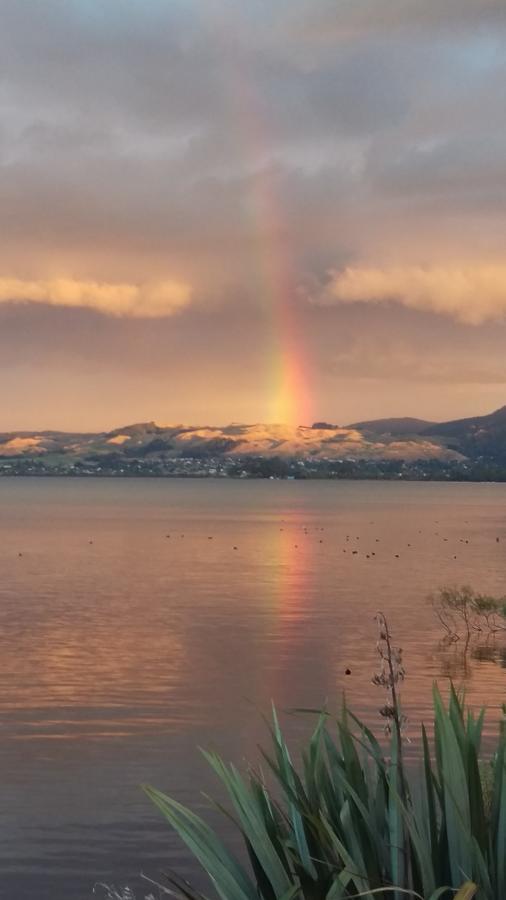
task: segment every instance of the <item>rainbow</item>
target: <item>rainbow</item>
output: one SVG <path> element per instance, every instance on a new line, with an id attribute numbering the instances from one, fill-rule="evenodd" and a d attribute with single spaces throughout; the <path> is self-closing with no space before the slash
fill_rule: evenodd
<path id="1" fill-rule="evenodd" d="M 270 364 L 266 376 L 268 402 L 266 410 L 267 421 L 295 426 L 311 422 L 311 396 L 309 366 L 298 316 L 296 270 L 293 248 L 290 243 L 290 229 L 283 207 L 274 165 L 267 165 L 269 142 L 268 118 L 253 76 L 247 72 L 245 60 L 239 56 L 229 19 L 223 20 L 221 33 L 224 53 L 224 64 L 228 59 L 230 68 L 227 83 L 228 97 L 244 159 L 251 163 L 252 172 L 249 184 L 249 217 L 252 230 L 252 245 L 257 248 L 256 287 L 267 317 L 270 336 Z M 245 30 L 246 23 L 238 20 L 237 9 L 235 23 Z"/>
<path id="2" fill-rule="evenodd" d="M 282 204 L 279 200 L 274 177 L 271 172 L 262 172 L 255 175 L 252 188 L 259 213 L 257 228 L 260 239 L 258 243 L 260 252 L 259 263 L 260 282 L 259 287 L 268 314 L 271 339 L 272 366 L 269 376 L 269 390 L 270 402 L 268 412 L 269 420 L 295 427 L 302 424 L 310 424 L 310 406 L 309 369 L 297 314 L 297 287 L 295 279 L 296 268 L 290 252 L 288 228 L 284 225 Z"/>

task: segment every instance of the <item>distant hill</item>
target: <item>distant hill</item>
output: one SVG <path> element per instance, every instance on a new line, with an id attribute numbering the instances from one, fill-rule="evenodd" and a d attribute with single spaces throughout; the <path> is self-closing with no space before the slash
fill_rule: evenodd
<path id="1" fill-rule="evenodd" d="M 426 430 L 431 429 L 431 433 L 436 434 L 436 433 L 448 435 L 462 436 L 486 431 L 488 432 L 506 429 L 506 405 L 487 415 L 454 420 L 442 423 L 435 423 L 431 426 L 429 424 Z"/>
<path id="2" fill-rule="evenodd" d="M 421 434 L 429 429 L 435 424 L 430 421 L 409 417 L 403 417 L 399 418 L 387 418 L 360 422 L 352 424 L 346 427 L 361 431 L 376 434 L 388 434 L 397 436 L 406 435 L 416 435 Z"/>
<path id="3" fill-rule="evenodd" d="M 226 426 L 161 425 L 151 422 L 132 424 L 106 432 L 94 433 L 68 433 L 52 431 L 0 433 L 0 463 L 8 468 L 9 459 L 39 459 L 48 465 L 71 466 L 84 461 L 99 465 L 103 462 L 121 465 L 121 461 L 143 460 L 206 459 L 254 457 L 267 459 L 304 460 L 404 460 L 408 462 L 419 460 L 485 460 L 506 465 L 506 406 L 488 415 L 439 423 L 408 417 L 365 421 L 342 427 L 324 422 L 316 422 L 312 427 L 275 424 L 233 424 Z"/>
<path id="4" fill-rule="evenodd" d="M 0 434 L 0 459 L 32 458 L 43 459 L 48 463 L 71 464 L 78 460 L 99 464 L 101 460 L 119 464 L 120 460 L 186 458 L 255 457 L 291 459 L 340 460 L 382 459 L 401 460 L 433 459 L 448 460 L 460 458 L 460 453 L 452 448 L 447 448 L 444 441 L 417 435 L 412 431 L 405 435 L 390 433 L 381 434 L 350 427 L 346 428 L 321 423 L 321 427 L 290 426 L 273 424 L 233 425 L 223 427 L 174 425 L 161 426 L 151 422 L 130 425 L 107 432 L 92 434 L 68 434 L 56 432 L 31 432 Z"/>
<path id="5" fill-rule="evenodd" d="M 424 436 L 444 439 L 448 447 L 456 448 L 465 455 L 471 458 L 485 457 L 501 463 L 506 463 L 506 405 L 490 414 L 451 421 L 430 426 L 422 432 Z"/>

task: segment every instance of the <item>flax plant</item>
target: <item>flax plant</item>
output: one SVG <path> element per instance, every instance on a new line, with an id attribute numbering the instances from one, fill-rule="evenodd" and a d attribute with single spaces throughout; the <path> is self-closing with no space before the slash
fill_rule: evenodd
<path id="1" fill-rule="evenodd" d="M 436 685 L 433 692 L 433 740 L 421 726 L 422 771 L 408 772 L 402 758 L 403 719 L 397 687 L 404 676 L 401 653 L 393 648 L 386 620 L 379 616 L 381 669 L 374 681 L 387 690 L 389 744 L 385 751 L 382 741 L 345 706 L 337 720 L 321 710 L 315 729 L 301 755 L 300 765 L 294 766 L 274 708 L 270 728 L 271 748 L 262 754 L 270 777 L 252 769 L 245 776 L 214 753 L 203 753 L 228 792 L 234 825 L 241 833 L 245 848 L 245 859 L 237 858 L 204 820 L 176 801 L 150 786 L 144 789 L 208 874 L 215 895 L 224 900 L 342 900 L 357 897 L 379 900 L 409 896 L 422 900 L 506 900 L 506 746 L 504 726 L 500 728 L 494 752 L 487 761 L 480 757 L 484 710 L 476 718 L 452 687 L 446 705 Z M 204 896 L 173 874 L 168 874 L 166 892 L 186 900 L 203 900 Z"/>

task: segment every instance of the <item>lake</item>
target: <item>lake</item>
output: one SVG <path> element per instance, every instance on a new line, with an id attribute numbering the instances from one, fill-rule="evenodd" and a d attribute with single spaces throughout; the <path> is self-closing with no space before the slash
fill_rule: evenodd
<path id="1" fill-rule="evenodd" d="M 465 675 L 460 649 L 440 650 L 441 630 L 426 597 L 444 584 L 465 584 L 499 595 L 506 593 L 506 485 L 476 484 L 120 479 L 1 478 L 0 487 L 1 844 L 0 896 L 14 900 L 86 900 L 99 880 L 139 888 L 140 870 L 156 877 L 165 865 L 187 876 L 195 872 L 188 856 L 138 788 L 148 781 L 208 815 L 202 791 L 213 792 L 215 786 L 197 747 L 215 748 L 239 764 L 258 759 L 257 743 L 265 743 L 264 716 L 273 700 L 280 710 L 328 705 L 337 710 L 344 689 L 354 710 L 379 728 L 383 693 L 370 682 L 377 665 L 375 612 L 385 611 L 396 643 L 403 647 L 407 677 L 403 690 L 413 757 L 420 718 L 429 717 L 431 682 Z M 500 646 L 485 646 L 466 665 L 467 699 L 490 706 L 489 733 L 494 729 L 505 694 L 505 655 Z M 295 748 L 312 724 L 307 714 L 282 716 L 286 732 Z"/>

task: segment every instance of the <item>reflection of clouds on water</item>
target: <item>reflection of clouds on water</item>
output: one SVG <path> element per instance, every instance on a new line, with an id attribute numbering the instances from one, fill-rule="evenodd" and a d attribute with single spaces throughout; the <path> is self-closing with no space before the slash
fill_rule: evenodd
<path id="1" fill-rule="evenodd" d="M 175 721 L 181 723 L 182 711 L 174 708 L 173 703 L 185 671 L 186 658 L 183 635 L 174 624 L 160 622 L 160 626 L 146 634 L 143 628 L 144 607 L 142 603 L 131 609 L 121 622 L 121 610 L 117 606 L 97 616 L 97 621 L 77 624 L 71 615 L 56 620 L 50 619 L 35 631 L 27 630 L 15 645 L 4 642 L 2 648 L 2 668 L 13 688 L 4 694 L 1 703 L 3 714 L 16 713 L 16 728 L 12 737 L 69 738 L 95 739 L 130 735 L 167 726 L 175 712 Z M 152 658 L 147 662 L 143 650 L 148 642 Z"/>

